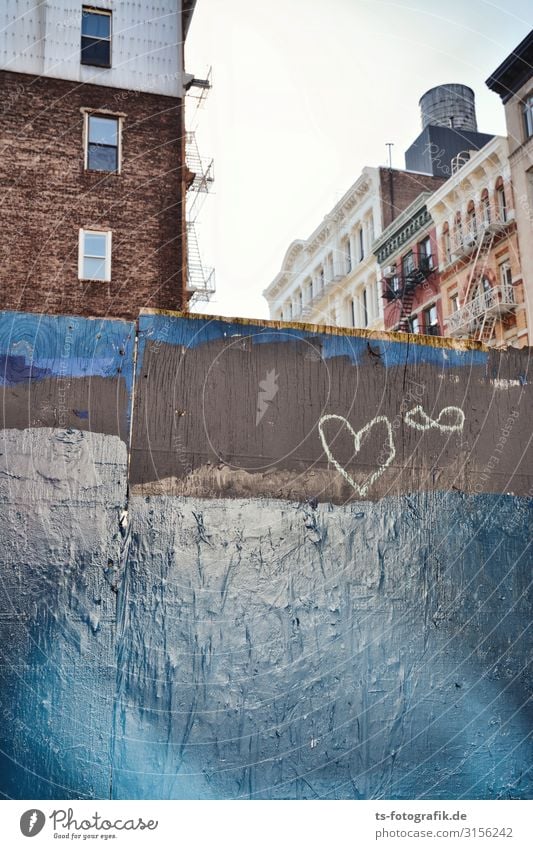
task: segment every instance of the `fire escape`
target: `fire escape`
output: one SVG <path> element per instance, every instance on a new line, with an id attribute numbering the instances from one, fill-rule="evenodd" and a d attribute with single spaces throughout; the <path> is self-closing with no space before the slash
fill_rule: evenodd
<path id="1" fill-rule="evenodd" d="M 504 282 L 497 286 L 482 287 L 482 283 L 486 274 L 489 256 L 496 239 L 505 232 L 510 221 L 499 215 L 494 218 L 487 217 L 479 226 L 473 220 L 465 232 L 459 231 L 456 235 L 452 249 L 454 259 L 471 264 L 467 281 L 460 296 L 460 308 L 447 318 L 448 334 L 454 337 L 465 337 L 488 343 L 492 340 L 496 324 L 500 317 L 513 311 L 515 306 L 514 290 L 510 283 Z"/>
<path id="2" fill-rule="evenodd" d="M 186 166 L 191 174 L 191 179 L 188 186 L 186 226 L 187 240 L 187 279 L 186 288 L 189 306 L 201 301 L 208 301 L 215 291 L 215 276 L 214 269 L 206 267 L 202 261 L 196 225 L 198 220 L 198 216 L 204 200 L 214 181 L 213 160 L 201 157 L 198 146 L 195 132 L 187 132 L 185 140 Z M 197 109 L 201 104 L 206 92 L 211 88 L 210 74 L 206 80 L 192 80 L 192 86 L 200 89 L 201 93 Z"/>
<path id="3" fill-rule="evenodd" d="M 414 259 L 412 267 L 401 272 L 397 270 L 396 266 L 391 266 L 385 269 L 383 297 L 389 302 L 396 301 L 399 305 L 399 311 L 395 327 L 396 331 L 410 332 L 409 318 L 412 312 L 416 288 L 423 283 L 437 271 L 431 255 L 422 255 Z M 425 328 L 423 333 L 433 333 L 433 328 Z"/>

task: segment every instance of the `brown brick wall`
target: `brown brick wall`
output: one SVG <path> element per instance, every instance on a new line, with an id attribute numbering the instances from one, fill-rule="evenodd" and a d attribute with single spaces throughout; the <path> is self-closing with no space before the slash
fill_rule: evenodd
<path id="1" fill-rule="evenodd" d="M 413 202 L 422 192 L 429 191 L 433 192 L 445 182 L 445 178 L 435 177 L 428 175 L 385 168 L 380 168 L 381 203 L 382 207 L 383 229 L 387 228 L 397 216 Z"/>
<path id="2" fill-rule="evenodd" d="M 174 98 L 16 74 L 0 71 L 3 104 L 0 108 L 0 211 L 2 226 L 0 257 L 1 308 L 43 312 L 135 318 L 142 307 L 176 309 L 182 305 L 182 167 L 182 101 Z M 120 175 L 84 171 L 82 107 L 125 113 L 122 143 L 122 171 Z M 78 281 L 78 228 L 111 229 L 113 236 L 111 283 Z"/>

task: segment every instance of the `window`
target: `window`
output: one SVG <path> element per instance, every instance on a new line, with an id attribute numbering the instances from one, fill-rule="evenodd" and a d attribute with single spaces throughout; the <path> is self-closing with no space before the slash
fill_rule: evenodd
<path id="1" fill-rule="evenodd" d="M 363 327 L 368 327 L 368 299 L 367 290 L 365 287 L 362 291 L 362 309 Z"/>
<path id="2" fill-rule="evenodd" d="M 488 226 L 491 220 L 489 195 L 487 190 L 484 190 L 481 200 L 481 206 L 483 225 Z"/>
<path id="3" fill-rule="evenodd" d="M 429 236 L 422 240 L 419 244 L 419 253 L 420 267 L 423 269 L 433 269 L 433 261 L 431 251 L 431 241 Z"/>
<path id="4" fill-rule="evenodd" d="M 499 213 L 499 218 L 501 222 L 507 222 L 507 207 L 505 193 L 503 185 L 499 185 L 496 192 L 498 213 Z"/>
<path id="5" fill-rule="evenodd" d="M 438 316 L 436 304 L 434 304 L 424 311 L 424 333 L 430 335 L 439 335 Z"/>
<path id="6" fill-rule="evenodd" d="M 108 68 L 111 67 L 111 12 L 84 6 L 82 10 L 81 43 L 81 63 L 84 64 Z"/>
<path id="7" fill-rule="evenodd" d="M 352 269 L 352 265 L 351 248 L 350 239 L 347 239 L 344 246 L 345 250 L 346 273 L 350 273 Z"/>
<path id="8" fill-rule="evenodd" d="M 357 326 L 356 313 L 356 304 L 354 299 L 352 297 L 351 302 L 351 314 L 352 326 L 355 327 Z"/>
<path id="9" fill-rule="evenodd" d="M 78 273 L 79 279 L 88 280 L 97 280 L 107 282 L 111 281 L 111 231 L 80 230 L 79 243 L 79 254 Z"/>
<path id="10" fill-rule="evenodd" d="M 523 107 L 524 125 L 525 129 L 526 139 L 529 139 L 533 134 L 533 94 L 526 99 Z"/>
<path id="11" fill-rule="evenodd" d="M 86 139 L 85 168 L 92 170 L 120 173 L 120 118 L 99 114 L 86 114 Z"/>
<path id="12" fill-rule="evenodd" d="M 401 279 L 399 274 L 395 273 L 392 278 L 392 291 L 396 294 L 400 293 L 401 287 Z"/>
<path id="13" fill-rule="evenodd" d="M 445 258 L 448 263 L 451 259 L 451 245 L 450 234 L 448 224 L 445 224 L 445 228 L 443 232 L 443 245 Z"/>
<path id="14" fill-rule="evenodd" d="M 416 315 L 412 315 L 408 320 L 409 332 L 412 333 L 419 333 L 419 323 L 418 316 Z"/>
<path id="15" fill-rule="evenodd" d="M 404 281 L 413 270 L 414 268 L 414 259 L 413 252 L 409 251 L 402 259 L 402 274 L 404 278 Z"/>
<path id="16" fill-rule="evenodd" d="M 470 243 L 475 240 L 477 233 L 477 227 L 476 212 L 474 204 L 472 200 L 469 204 L 467 214 L 467 243 Z"/>
<path id="17" fill-rule="evenodd" d="M 324 268 L 319 269 L 319 281 L 320 289 L 324 289 L 325 277 Z"/>
<path id="18" fill-rule="evenodd" d="M 508 262 L 503 262 L 499 267 L 499 272 L 500 282 L 502 286 L 512 286 L 512 275 L 511 268 Z"/>
<path id="19" fill-rule="evenodd" d="M 456 292 L 454 295 L 450 296 L 449 300 L 451 313 L 454 313 L 458 311 L 459 307 L 458 299 L 458 295 Z"/>
<path id="20" fill-rule="evenodd" d="M 359 261 L 362 261 L 364 258 L 364 237 L 363 228 L 361 227 L 358 232 L 359 255 Z"/>
<path id="21" fill-rule="evenodd" d="M 298 308 L 300 315 L 303 309 L 303 294 L 302 290 L 298 290 Z"/>

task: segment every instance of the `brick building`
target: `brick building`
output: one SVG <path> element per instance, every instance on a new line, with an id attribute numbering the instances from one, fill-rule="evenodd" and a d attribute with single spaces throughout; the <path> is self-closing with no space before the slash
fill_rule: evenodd
<path id="1" fill-rule="evenodd" d="M 443 320 L 440 291 L 440 279 L 435 225 L 427 209 L 427 201 L 432 193 L 423 191 L 385 230 L 373 246 L 381 270 L 382 290 L 381 294 L 385 302 L 384 313 L 384 329 L 431 335 L 443 335 Z"/>
<path id="2" fill-rule="evenodd" d="M 98 0 L 98 5 L 62 0 L 44 4 L 35 0 L 17 0 L 0 12 L 0 80 L 4 101 L 0 116 L 0 197 L 3 235 L 0 260 L 1 308 L 43 312 L 136 318 L 140 307 L 175 309 L 186 305 L 186 232 L 184 198 L 191 176 L 185 165 L 184 122 L 184 93 L 192 78 L 184 73 L 183 44 L 196 0 L 161 0 L 156 6 L 125 0 Z"/>

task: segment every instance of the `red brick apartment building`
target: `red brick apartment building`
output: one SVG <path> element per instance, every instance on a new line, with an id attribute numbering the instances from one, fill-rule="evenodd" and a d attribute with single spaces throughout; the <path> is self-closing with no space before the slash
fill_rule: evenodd
<path id="1" fill-rule="evenodd" d="M 190 176 L 185 164 L 184 121 L 184 94 L 191 75 L 184 75 L 183 44 L 196 0 L 164 0 L 156 6 L 125 0 L 99 0 L 94 4 L 63 0 L 50 4 L 28 0 L 6 5 L 0 13 L 0 82 L 3 94 L 0 114 L 1 302 L 2 309 L 134 318 L 142 307 L 178 309 L 187 303 L 185 195 Z"/>

